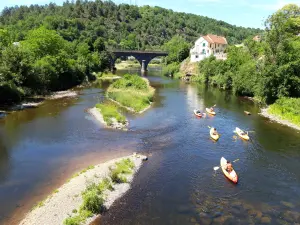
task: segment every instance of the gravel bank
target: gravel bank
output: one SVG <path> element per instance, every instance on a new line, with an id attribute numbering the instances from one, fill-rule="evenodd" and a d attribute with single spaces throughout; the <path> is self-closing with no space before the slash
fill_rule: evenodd
<path id="1" fill-rule="evenodd" d="M 75 209 L 78 210 L 82 203 L 82 198 L 81 194 L 87 187 L 90 183 L 99 183 L 104 178 L 109 176 L 110 171 L 110 167 L 115 165 L 115 163 L 128 158 L 132 160 L 135 166 L 133 174 L 127 176 L 128 183 L 118 184 L 113 185 L 114 190 L 106 193 L 105 204 L 104 204 L 108 210 L 112 203 L 123 195 L 130 189 L 130 185 L 136 172 L 138 171 L 141 166 L 143 161 L 146 157 L 145 156 L 133 154 L 133 155 L 116 159 L 97 165 L 93 168 L 86 171 L 73 178 L 58 189 L 39 206 L 41 207 L 36 207 L 30 212 L 26 216 L 21 222 L 20 225 L 58 225 L 63 224 L 63 221 L 68 217 L 74 213 L 71 212 Z M 85 224 L 88 224 L 98 216 L 96 215 L 93 217 L 88 219 Z"/>
<path id="2" fill-rule="evenodd" d="M 51 99 L 55 99 L 68 98 L 75 97 L 79 94 L 75 91 L 69 90 L 65 91 L 62 91 L 56 92 L 50 96 L 46 98 Z"/>
<path id="3" fill-rule="evenodd" d="M 129 123 L 126 119 L 126 123 L 124 124 L 117 122 L 117 120 L 113 118 L 112 119 L 113 122 L 112 125 L 109 125 L 105 122 L 103 117 L 100 111 L 95 107 L 87 110 L 91 115 L 92 115 L 100 122 L 106 126 L 106 127 L 116 129 L 127 130 L 128 128 Z"/>
<path id="4" fill-rule="evenodd" d="M 288 126 L 295 129 L 300 130 L 300 126 L 298 126 L 292 123 L 287 120 L 284 120 L 282 119 L 278 116 L 268 113 L 268 109 L 270 108 L 263 108 L 265 109 L 261 109 L 261 111 L 260 115 L 264 116 L 265 117 L 270 119 L 271 120 L 281 124 L 284 125 Z"/>

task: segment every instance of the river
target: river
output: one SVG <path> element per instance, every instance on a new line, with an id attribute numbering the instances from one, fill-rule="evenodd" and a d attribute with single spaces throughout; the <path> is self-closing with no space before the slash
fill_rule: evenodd
<path id="1" fill-rule="evenodd" d="M 137 151 L 149 155 L 149 161 L 145 163 L 134 180 L 131 191 L 115 203 L 112 207 L 101 219 L 101 224 L 263 224 L 283 224 L 300 223 L 300 135 L 298 131 L 272 122 L 258 115 L 259 109 L 254 103 L 218 89 L 160 77 L 160 70 L 153 70 L 148 73 L 147 77 L 156 91 L 152 108 L 140 116 L 124 112 L 129 119 L 131 129 L 127 132 L 105 129 L 84 111 L 103 99 L 107 83 L 79 89 L 79 97 L 72 99 L 48 100 L 37 109 L 29 109 L 12 113 L 0 120 L 0 224 L 17 224 L 27 211 L 61 185 L 74 173 L 88 166 Z M 214 172 L 213 167 L 218 166 L 221 156 L 231 160 L 240 159 L 233 165 L 240 178 L 238 185 L 233 185 L 223 176 L 221 171 Z M 217 116 L 198 119 L 193 114 L 193 108 L 204 109 L 217 103 Z M 251 140 L 247 142 L 237 138 L 233 132 L 236 126 L 249 131 Z M 219 142 L 214 142 L 210 139 L 208 126 L 215 126 L 221 135 Z M 244 110 L 250 111 L 253 115 L 245 116 Z"/>

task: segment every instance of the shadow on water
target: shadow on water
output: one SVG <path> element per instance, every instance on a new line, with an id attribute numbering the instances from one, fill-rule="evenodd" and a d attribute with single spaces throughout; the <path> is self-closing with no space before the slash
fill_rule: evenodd
<path id="1" fill-rule="evenodd" d="M 129 192 L 115 203 L 109 211 L 103 215 L 99 223 L 104 224 L 257 224 L 265 223 L 274 224 L 286 224 L 300 222 L 300 207 L 299 198 L 300 194 L 299 151 L 300 141 L 298 132 L 270 121 L 257 115 L 258 107 L 253 103 L 237 97 L 228 92 L 160 77 L 160 70 L 154 70 L 145 75 L 156 89 L 155 101 L 151 109 L 142 114 L 134 114 L 124 111 L 130 122 L 130 131 L 124 132 L 106 129 L 84 111 L 105 99 L 104 93 L 109 83 L 102 82 L 88 88 L 81 88 L 79 98 L 47 101 L 38 108 L 21 111 L 9 115 L 0 121 L 0 199 L 2 203 L 0 209 L 2 224 L 16 224 L 20 219 L 36 202 L 41 200 L 64 182 L 74 173 L 88 166 L 137 151 L 149 154 L 149 159 L 138 173 Z M 237 186 L 226 180 L 220 171 L 214 172 L 213 167 L 218 165 L 222 155 L 231 160 L 240 159 L 233 165 L 241 178 Z M 202 110 L 217 103 L 217 116 L 203 119 L 196 118 L 192 113 L 195 108 Z M 236 126 L 250 131 L 251 141 L 247 142 L 235 137 L 233 131 Z M 215 126 L 222 136 L 217 143 L 210 140 L 208 126 Z M 253 115 L 245 116 L 244 110 L 250 111 Z M 134 70 L 120 71 L 120 75 Z"/>

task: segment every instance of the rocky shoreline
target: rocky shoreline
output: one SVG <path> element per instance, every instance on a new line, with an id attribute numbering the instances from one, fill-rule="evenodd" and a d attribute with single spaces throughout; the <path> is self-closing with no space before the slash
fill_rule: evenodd
<path id="1" fill-rule="evenodd" d="M 113 123 L 110 125 L 109 125 L 105 122 L 103 117 L 100 111 L 95 107 L 87 110 L 95 119 L 104 125 L 108 128 L 123 130 L 128 130 L 128 127 L 129 123 L 127 119 L 126 122 L 125 124 L 120 123 L 114 118 L 112 118 Z"/>
<path id="2" fill-rule="evenodd" d="M 48 96 L 36 96 L 23 101 L 23 102 L 20 103 L 15 105 L 4 107 L 2 111 L 0 111 L 0 118 L 4 118 L 8 113 L 32 108 L 36 108 L 43 104 L 45 100 L 55 100 L 65 98 L 73 98 L 78 96 L 78 94 L 76 91 L 70 90 L 66 90 L 68 91 L 63 91 L 55 92 Z"/>
<path id="3" fill-rule="evenodd" d="M 99 184 L 103 179 L 108 178 L 112 168 L 119 162 L 125 159 L 129 159 L 134 163 L 133 173 L 126 175 L 127 181 L 126 183 L 119 183 L 113 184 L 113 191 L 106 190 L 105 194 L 104 205 L 106 209 L 109 209 L 113 202 L 124 195 L 130 188 L 130 184 L 132 181 L 134 176 L 142 165 L 143 161 L 147 160 L 146 156 L 135 154 L 125 157 L 119 158 L 102 163 L 76 174 L 73 178 L 58 189 L 54 191 L 52 195 L 29 212 L 21 222 L 20 225 L 37 225 L 44 224 L 42 225 L 62 224 L 65 219 L 76 214 L 76 213 L 83 201 L 81 193 L 92 183 Z M 94 215 L 86 220 L 84 224 L 89 224 L 100 215 Z"/>
<path id="4" fill-rule="evenodd" d="M 300 126 L 298 126 L 292 123 L 287 120 L 282 119 L 278 116 L 271 114 L 268 112 L 269 108 L 265 108 L 261 109 L 261 111 L 260 115 L 261 115 L 265 117 L 270 119 L 271 120 L 281 124 L 295 129 L 300 130 Z"/>

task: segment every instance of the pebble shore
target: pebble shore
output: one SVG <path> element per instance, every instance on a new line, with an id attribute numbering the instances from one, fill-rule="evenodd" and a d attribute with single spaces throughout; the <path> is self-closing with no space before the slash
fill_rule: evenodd
<path id="1" fill-rule="evenodd" d="M 130 189 L 130 185 L 136 172 L 139 170 L 143 162 L 147 157 L 142 155 L 134 154 L 129 156 L 115 159 L 99 164 L 83 173 L 80 173 L 62 186 L 46 199 L 43 203 L 36 207 L 30 212 L 29 212 L 21 222 L 20 225 L 58 225 L 63 224 L 63 221 L 68 217 L 73 215 L 74 209 L 78 209 L 82 203 L 82 197 L 81 193 L 92 183 L 100 183 L 105 178 L 109 176 L 110 171 L 110 167 L 114 166 L 116 162 L 129 158 L 135 165 L 133 173 L 127 176 L 128 183 L 116 184 L 113 185 L 114 191 L 107 191 L 104 205 L 108 210 L 113 203 L 113 202 L 125 194 Z M 95 215 L 88 219 L 85 224 L 88 224 L 98 217 Z"/>

